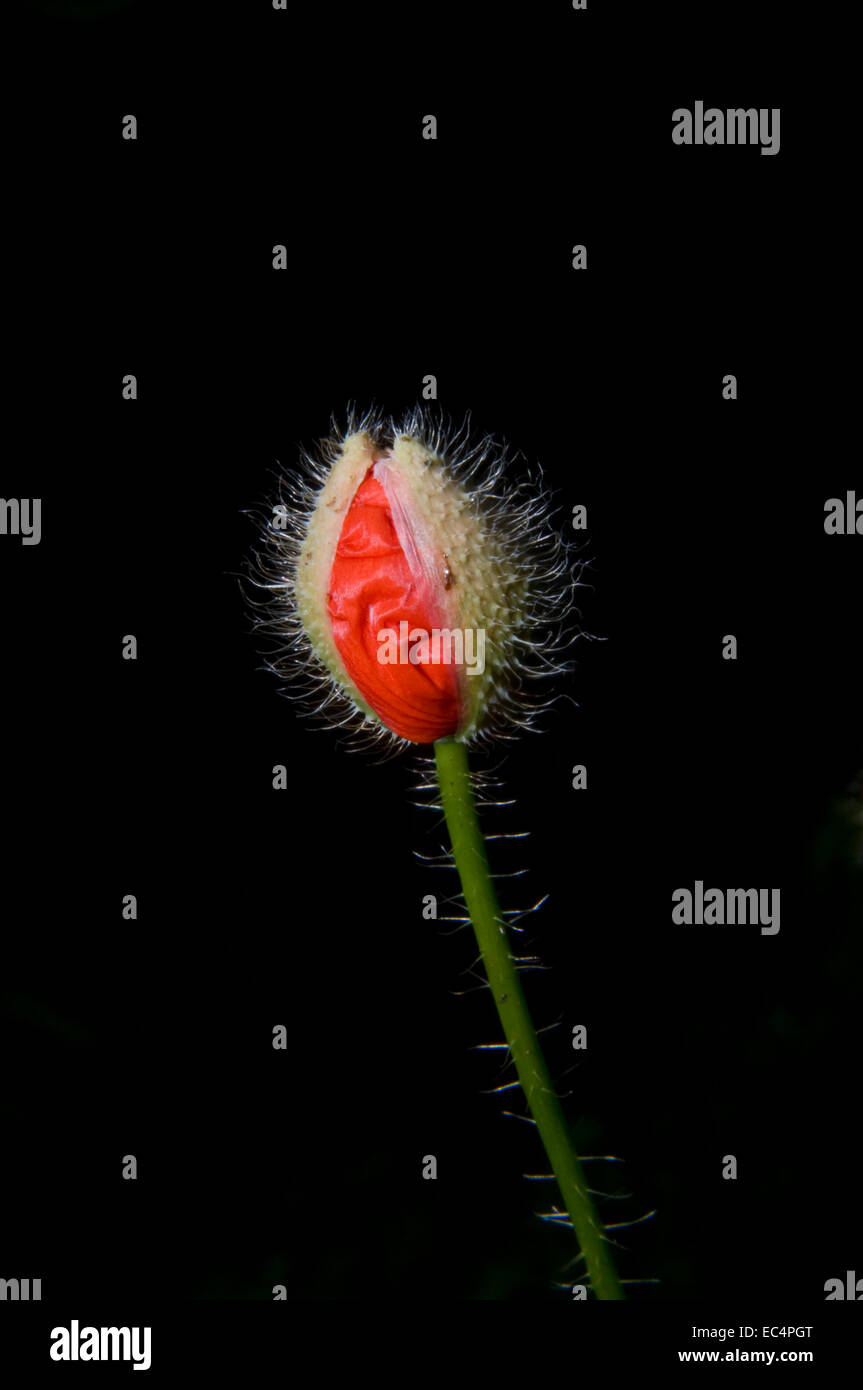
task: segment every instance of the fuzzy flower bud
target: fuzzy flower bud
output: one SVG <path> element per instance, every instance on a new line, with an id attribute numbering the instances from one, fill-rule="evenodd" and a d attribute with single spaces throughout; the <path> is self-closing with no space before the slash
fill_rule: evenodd
<path id="1" fill-rule="evenodd" d="M 311 470 L 273 512 L 283 524 L 270 523 L 268 555 L 257 571 L 276 598 L 277 613 L 268 612 L 263 625 L 289 636 L 316 688 L 325 694 L 325 707 L 346 701 L 359 723 L 380 728 L 411 744 L 429 744 L 447 735 L 462 738 L 524 722 L 532 703 L 528 686 L 535 676 L 563 669 L 554 657 L 566 639 L 559 626 L 571 607 L 573 581 L 564 544 L 548 527 L 548 503 L 535 477 L 513 487 L 505 477 L 508 459 L 487 440 L 467 451 L 462 433 L 448 441 L 417 411 L 400 428 L 369 415 L 339 439 L 326 442 L 322 460 L 307 460 Z M 294 674 L 283 660 L 274 670 Z"/>

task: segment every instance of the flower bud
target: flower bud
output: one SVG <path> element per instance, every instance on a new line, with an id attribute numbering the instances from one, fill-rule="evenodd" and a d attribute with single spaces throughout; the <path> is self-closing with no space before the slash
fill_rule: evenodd
<path id="1" fill-rule="evenodd" d="M 294 488 L 289 530 L 273 530 L 275 550 L 264 576 L 284 607 L 276 624 L 308 658 L 308 667 L 324 686 L 327 706 L 339 694 L 360 719 L 412 744 L 429 744 L 442 737 L 464 738 L 525 720 L 531 701 L 524 687 L 536 675 L 563 668 L 553 658 L 561 643 L 559 621 L 569 611 L 572 583 L 564 545 L 548 527 L 548 502 L 532 478 L 513 488 L 504 477 L 508 460 L 487 440 L 466 454 L 460 437 L 446 448 L 418 411 L 399 429 L 369 415 L 341 441 L 331 441 L 310 482 Z"/>

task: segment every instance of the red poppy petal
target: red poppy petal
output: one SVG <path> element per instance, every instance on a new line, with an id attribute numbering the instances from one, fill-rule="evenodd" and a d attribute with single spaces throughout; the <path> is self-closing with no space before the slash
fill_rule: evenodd
<path id="1" fill-rule="evenodd" d="M 399 541 L 386 491 L 371 468 L 355 494 L 344 519 L 331 570 L 327 601 L 334 641 L 347 671 L 362 696 L 386 726 L 410 742 L 428 743 L 458 730 L 463 708 L 458 667 L 444 662 L 381 662 L 379 633 L 386 628 L 399 632 L 401 622 L 426 632 L 446 626 L 440 604 L 423 574 L 413 574 Z"/>

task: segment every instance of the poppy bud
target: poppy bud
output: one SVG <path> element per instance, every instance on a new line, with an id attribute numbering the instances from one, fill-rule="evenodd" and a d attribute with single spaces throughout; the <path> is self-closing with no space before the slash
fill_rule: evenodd
<path id="1" fill-rule="evenodd" d="M 463 740 L 511 722 L 523 723 L 526 711 L 518 706 L 532 676 L 560 668 L 552 654 L 561 646 L 560 621 L 572 605 L 566 548 L 548 527 L 548 504 L 534 477 L 514 488 L 504 477 L 508 460 L 488 439 L 466 454 L 461 434 L 448 447 L 417 411 L 399 428 L 369 415 L 341 439 L 327 442 L 323 461 L 312 461 L 312 478 L 292 489 L 292 506 L 280 509 L 291 525 L 270 528 L 273 545 L 265 575 L 281 606 L 275 627 L 292 635 L 312 675 L 348 702 L 361 723 L 375 725 L 406 742 L 426 745 L 449 735 Z"/>

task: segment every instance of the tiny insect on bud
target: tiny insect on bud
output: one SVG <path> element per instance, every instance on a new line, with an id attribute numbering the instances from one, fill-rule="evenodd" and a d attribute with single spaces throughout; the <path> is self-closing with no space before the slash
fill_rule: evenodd
<path id="1" fill-rule="evenodd" d="M 557 628 L 571 606 L 572 579 L 565 544 L 548 526 L 548 502 L 535 477 L 514 488 L 505 477 L 506 454 L 486 439 L 467 453 L 460 435 L 448 445 L 417 411 L 400 428 L 369 415 L 341 439 L 327 442 L 324 460 L 311 460 L 312 475 L 291 489 L 291 505 L 279 504 L 291 523 L 273 531 L 268 565 L 259 569 L 282 606 L 275 621 L 268 613 L 267 625 L 291 637 L 330 709 L 337 690 L 361 719 L 410 744 L 429 744 L 447 736 L 465 740 L 508 723 L 525 724 L 530 702 L 524 687 L 533 676 L 566 669 L 553 660 L 566 639 Z M 292 675 L 283 660 L 276 669 Z"/>

